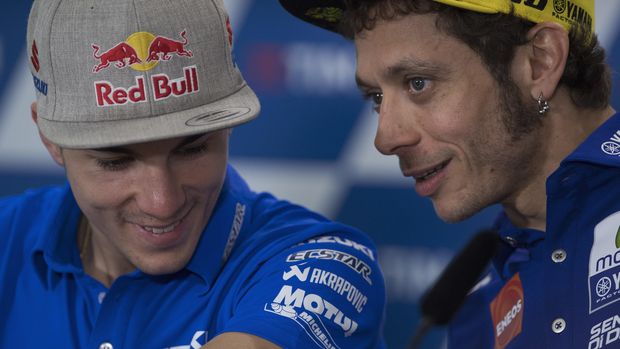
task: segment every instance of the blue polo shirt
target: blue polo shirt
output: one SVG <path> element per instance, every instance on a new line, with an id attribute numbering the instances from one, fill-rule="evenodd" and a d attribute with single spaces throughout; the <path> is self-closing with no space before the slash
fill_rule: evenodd
<path id="1" fill-rule="evenodd" d="M 108 288 L 84 273 L 77 248 L 76 233 L 81 213 L 68 185 L 33 191 L 0 201 L 0 348 L 101 348 L 196 349 L 220 333 L 234 331 L 257 335 L 285 348 L 384 348 L 381 332 L 384 319 L 385 289 L 374 246 L 367 236 L 349 227 L 332 222 L 301 207 L 279 200 L 268 194 L 253 193 L 234 170 L 229 167 L 223 189 L 211 218 L 201 237 L 193 257 L 184 269 L 170 275 L 152 276 L 138 270 L 120 277 Z"/>
<path id="2" fill-rule="evenodd" d="M 616 115 L 608 120 L 571 154 L 547 180 L 547 232 L 515 228 L 503 213 L 497 220 L 497 227 L 503 239 L 502 246 L 489 271 L 475 288 L 449 328 L 449 348 L 510 348 L 582 348 L 587 349 L 620 348 L 620 116 Z"/>

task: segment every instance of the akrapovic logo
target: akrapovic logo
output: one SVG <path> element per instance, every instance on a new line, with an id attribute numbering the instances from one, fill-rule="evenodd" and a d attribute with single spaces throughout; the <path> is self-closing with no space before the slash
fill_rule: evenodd
<path id="1" fill-rule="evenodd" d="M 319 268 L 305 267 L 302 271 L 298 265 L 292 265 L 289 271 L 285 271 L 282 278 L 285 282 L 294 277 L 295 277 L 302 282 L 308 282 L 327 286 L 339 295 L 344 297 L 356 310 L 360 314 L 369 299 L 354 285 L 346 279 L 328 271 Z"/>
<path id="2" fill-rule="evenodd" d="M 590 314 L 608 305 L 620 300 L 620 211 L 607 217 L 597 224 L 594 229 L 593 245 L 590 253 L 588 282 L 589 286 L 590 304 Z"/>

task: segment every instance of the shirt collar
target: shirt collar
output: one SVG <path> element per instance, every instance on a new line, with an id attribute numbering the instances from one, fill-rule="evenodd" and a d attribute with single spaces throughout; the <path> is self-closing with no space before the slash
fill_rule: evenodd
<path id="1" fill-rule="evenodd" d="M 620 167 L 620 115 L 615 114 L 594 131 L 581 145 L 562 162 L 562 164 L 570 162 L 585 162 L 614 167 Z"/>
<path id="2" fill-rule="evenodd" d="M 40 231 L 38 240 L 33 251 L 37 255 L 43 255 L 44 259 L 51 269 L 60 272 L 78 272 L 82 270 L 82 266 L 77 245 L 76 233 L 81 212 L 73 196 L 68 183 L 65 183 L 62 187 L 53 189 L 50 192 L 46 202 L 47 209 L 42 216 L 42 224 L 38 224 Z"/>
<path id="3" fill-rule="evenodd" d="M 186 268 L 190 271 L 200 276 L 208 288 L 210 288 L 224 263 L 242 230 L 246 230 L 247 226 L 244 222 L 248 216 L 249 206 L 246 201 L 247 195 L 250 191 L 245 182 L 233 168 L 229 165 L 220 196 L 207 225 L 198 243 L 195 251 Z"/>

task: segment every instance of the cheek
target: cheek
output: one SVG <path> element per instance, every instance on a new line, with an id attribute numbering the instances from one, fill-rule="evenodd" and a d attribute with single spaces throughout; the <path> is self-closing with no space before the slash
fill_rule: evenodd
<path id="1" fill-rule="evenodd" d="M 227 157 L 224 155 L 218 155 L 216 156 L 208 156 L 198 161 L 183 162 L 178 165 L 175 171 L 177 175 L 177 178 L 183 187 L 190 188 L 203 193 L 207 193 L 215 190 L 219 191 L 223 183 L 226 172 L 227 164 Z"/>
<path id="2" fill-rule="evenodd" d="M 110 178 L 107 176 L 89 174 L 85 173 L 81 175 L 74 173 L 67 169 L 67 177 L 71 185 L 71 187 L 77 202 L 83 211 L 104 210 L 114 208 L 120 206 L 127 198 L 129 192 L 130 184 L 127 179 L 123 180 L 122 177 L 116 178 Z"/>

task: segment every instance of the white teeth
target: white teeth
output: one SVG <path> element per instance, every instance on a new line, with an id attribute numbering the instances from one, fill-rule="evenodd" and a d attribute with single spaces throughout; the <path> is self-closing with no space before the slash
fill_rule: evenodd
<path id="1" fill-rule="evenodd" d="M 177 226 L 179 222 L 176 222 L 168 226 L 159 228 L 157 227 L 142 226 L 143 229 L 150 232 L 154 234 L 160 234 L 167 233 L 171 231 Z"/>
<path id="2" fill-rule="evenodd" d="M 416 177 L 416 180 L 419 181 L 423 181 L 433 176 L 439 171 L 444 168 L 446 164 L 444 163 L 427 172 L 420 176 Z"/>

